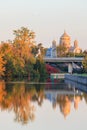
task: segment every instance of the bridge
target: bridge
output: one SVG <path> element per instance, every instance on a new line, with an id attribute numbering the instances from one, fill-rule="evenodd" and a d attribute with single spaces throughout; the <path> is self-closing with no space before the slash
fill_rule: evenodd
<path id="1" fill-rule="evenodd" d="M 63 62 L 68 63 L 68 73 L 72 73 L 73 67 L 73 63 L 82 62 L 84 59 L 84 57 L 57 57 L 59 58 L 55 57 L 57 58 L 53 57 L 55 58 L 51 57 L 53 58 L 47 57 L 45 57 L 43 58 L 44 62 L 51 63 L 55 62 L 53 63 L 57 62 L 61 62 L 65 63 Z"/>
<path id="2" fill-rule="evenodd" d="M 70 62 L 68 63 L 77 62 L 82 62 L 84 58 L 82 57 L 64 57 L 52 58 L 45 57 L 42 59 L 46 62 Z"/>
<path id="3" fill-rule="evenodd" d="M 65 78 L 65 74 L 63 73 L 51 73 L 50 78 L 53 79 L 64 79 Z"/>

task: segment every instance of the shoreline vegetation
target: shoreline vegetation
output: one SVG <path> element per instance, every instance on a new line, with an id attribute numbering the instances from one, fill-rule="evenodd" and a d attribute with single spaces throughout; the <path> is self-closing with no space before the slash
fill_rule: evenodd
<path id="1" fill-rule="evenodd" d="M 1 42 L 0 47 L 0 79 L 3 79 L 7 81 L 11 81 L 16 79 L 17 78 L 21 80 L 22 79 L 26 77 L 28 81 L 32 81 L 32 77 L 34 77 L 35 81 L 41 82 L 46 80 L 46 79 L 50 74 L 51 73 L 56 73 L 60 72 L 60 70 L 56 68 L 44 63 L 43 58 L 45 56 L 47 48 L 44 48 L 42 44 L 43 43 L 36 44 L 35 39 L 35 32 L 32 31 L 27 28 L 23 27 L 19 28 L 21 29 L 15 30 L 13 31 L 14 37 L 13 41 L 9 40 L 6 42 Z M 85 57 L 83 63 L 84 72 L 87 72 L 87 51 L 84 51 L 84 52 L 78 55 L 76 53 L 76 56 L 83 56 Z M 61 55 L 62 57 L 65 56 L 71 56 L 73 55 L 64 53 L 66 55 Z M 62 49 L 63 51 L 63 48 Z M 74 55 L 75 56 L 75 53 Z"/>
<path id="2" fill-rule="evenodd" d="M 13 78 L 17 78 L 21 79 L 26 77 L 29 81 L 31 77 L 32 76 L 36 78 L 36 80 L 40 80 L 40 78 L 44 75 L 46 76 L 47 74 L 45 64 L 43 60 L 43 57 L 45 53 L 45 47 L 44 49 L 41 43 L 37 45 L 36 46 L 35 39 L 35 32 L 32 31 L 27 28 L 23 27 L 19 28 L 21 29 L 15 30 L 14 29 L 14 33 L 13 33 L 15 37 L 13 41 L 3 42 L 0 45 L 0 77 L 1 79 L 5 79 L 7 81 L 15 79 Z M 44 80 L 43 78 L 42 80 Z"/>
<path id="3" fill-rule="evenodd" d="M 16 82 L 12 81 L 11 82 L 7 82 L 5 83 L 15 84 L 15 83 L 19 84 L 23 83 L 24 84 L 58 84 L 60 83 L 48 82 L 28 82 L 24 81 L 26 82 L 22 81 L 14 81 Z M 59 84 L 63 84 L 65 83 L 61 83 Z"/>

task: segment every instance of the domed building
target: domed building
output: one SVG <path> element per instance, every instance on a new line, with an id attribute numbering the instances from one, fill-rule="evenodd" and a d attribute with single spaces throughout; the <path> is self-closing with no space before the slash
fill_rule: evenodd
<path id="1" fill-rule="evenodd" d="M 64 31 L 63 35 L 60 37 L 60 40 L 59 45 L 62 45 L 66 47 L 68 51 L 68 49 L 69 49 L 71 45 L 70 46 L 70 41 L 71 39 L 69 35 Z"/>
<path id="2" fill-rule="evenodd" d="M 63 35 L 60 37 L 59 45 L 61 45 L 65 47 L 66 47 L 68 53 L 69 52 L 78 53 L 79 54 L 82 50 L 80 47 L 79 49 L 78 42 L 77 40 L 74 41 L 74 45 L 72 47 L 71 44 L 71 39 L 69 35 L 64 31 Z"/>
<path id="3" fill-rule="evenodd" d="M 65 49 L 65 51 L 62 50 L 62 52 L 61 52 L 61 47 L 59 48 L 59 50 L 57 50 L 57 45 L 56 45 L 56 41 L 55 40 L 52 41 L 52 46 L 50 48 L 48 48 L 46 53 L 46 57 L 52 57 L 54 58 L 58 56 L 60 56 L 60 52 L 65 55 L 67 52 L 71 52 L 75 54 L 75 53 L 78 53 L 79 54 L 80 52 L 82 52 L 82 49 L 81 48 L 79 48 L 79 46 L 78 46 L 78 41 L 76 40 L 74 41 L 74 45 L 73 46 L 71 46 L 71 37 L 64 31 L 63 35 L 60 37 L 60 40 L 59 40 L 59 45 L 61 45 L 62 47 L 66 47 L 64 48 Z M 57 52 L 57 51 L 59 51 Z M 65 53 L 65 54 L 64 54 Z"/>
<path id="4" fill-rule="evenodd" d="M 71 52 L 79 54 L 79 53 L 83 51 L 82 50 L 78 45 L 78 41 L 76 39 L 74 42 L 74 46 L 71 46 L 69 52 Z"/>

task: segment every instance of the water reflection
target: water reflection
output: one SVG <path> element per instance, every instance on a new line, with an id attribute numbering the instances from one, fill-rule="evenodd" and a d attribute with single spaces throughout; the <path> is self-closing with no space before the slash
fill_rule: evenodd
<path id="1" fill-rule="evenodd" d="M 77 94 L 77 90 L 75 91 L 69 91 L 71 90 L 65 91 L 67 90 L 62 90 L 60 91 L 56 92 L 58 91 L 52 92 L 54 91 L 50 92 L 52 91 L 48 92 L 46 92 L 46 96 L 52 103 L 53 109 L 55 109 L 58 105 L 60 109 L 60 111 L 64 116 L 65 117 L 70 114 L 71 108 L 71 103 L 75 104 L 74 105 L 74 107 L 77 111 L 78 107 L 79 102 L 83 99 L 81 98 L 85 98 L 84 97 L 82 93 L 83 92 L 78 92 Z"/>
<path id="2" fill-rule="evenodd" d="M 80 91 L 72 87 L 71 88 L 69 83 L 69 85 L 63 84 L 56 84 L 55 87 L 52 85 L 50 85 L 50 90 L 47 84 L 36 84 L 18 83 L 12 83 L 8 84 L 3 81 L 0 81 L 0 109 L 3 111 L 7 110 L 10 111 L 14 111 L 15 115 L 15 119 L 14 120 L 23 124 L 25 124 L 29 122 L 30 121 L 34 121 L 36 117 L 35 116 L 36 108 L 34 104 L 36 103 L 40 107 L 41 107 L 44 101 L 47 100 L 52 103 L 52 107 L 54 110 L 58 107 L 60 108 L 60 112 L 64 115 L 64 119 L 67 115 L 69 115 L 71 111 L 71 105 L 73 104 L 75 110 L 79 109 L 79 103 L 84 99 L 87 105 L 87 94 Z M 54 90 L 53 87 L 55 88 Z"/>

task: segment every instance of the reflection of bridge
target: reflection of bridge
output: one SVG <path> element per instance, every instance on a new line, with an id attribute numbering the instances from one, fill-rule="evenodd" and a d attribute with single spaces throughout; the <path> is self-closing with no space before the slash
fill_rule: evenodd
<path id="1" fill-rule="evenodd" d="M 45 90 L 45 94 L 47 95 L 48 94 L 57 96 L 55 95 L 81 95 L 83 93 L 81 91 L 77 90 L 76 91 L 74 87 L 74 90 Z"/>
<path id="2" fill-rule="evenodd" d="M 43 58 L 44 62 L 50 63 L 51 61 L 51 63 L 54 62 L 52 63 L 59 62 L 64 62 L 62 63 L 66 62 L 64 63 L 69 63 L 68 66 L 68 72 L 71 73 L 72 73 L 73 64 L 72 63 L 82 62 L 84 58 L 82 57 L 65 57 L 51 58 L 45 57 Z"/>
<path id="3" fill-rule="evenodd" d="M 71 91 L 73 90 L 53 90 L 55 91 L 51 90 L 46 90 L 45 92 L 46 98 L 52 102 L 56 101 L 57 97 L 63 95 L 63 96 L 66 95 L 68 96 L 71 95 L 74 97 L 77 95 L 80 95 L 78 96 L 82 95 L 82 92 L 78 90 L 73 89 L 75 90 Z"/>

